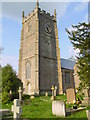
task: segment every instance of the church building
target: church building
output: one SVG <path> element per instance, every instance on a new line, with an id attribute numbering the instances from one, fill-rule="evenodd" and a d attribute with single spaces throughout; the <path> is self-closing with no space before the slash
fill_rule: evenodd
<path id="1" fill-rule="evenodd" d="M 19 55 L 19 61 L 18 78 L 22 81 L 23 85 L 24 93 L 27 94 L 31 95 L 40 94 L 45 94 L 45 92 L 51 93 L 51 89 L 52 85 L 57 87 L 57 93 L 59 94 L 63 94 L 61 93 L 65 92 L 68 87 L 73 87 L 74 89 L 74 85 L 73 68 L 64 64 L 65 60 L 63 58 L 61 62 L 60 53 L 59 42 L 57 25 L 56 12 L 56 10 L 54 10 L 54 15 L 51 16 L 50 13 L 40 9 L 39 7 L 39 3 L 37 2 L 35 9 L 27 16 L 24 15 L 24 13 L 23 11 L 22 18 L 22 26 L 21 37 Z M 69 60 L 67 60 L 67 64 L 69 64 Z M 61 65 L 62 63 L 62 67 Z"/>

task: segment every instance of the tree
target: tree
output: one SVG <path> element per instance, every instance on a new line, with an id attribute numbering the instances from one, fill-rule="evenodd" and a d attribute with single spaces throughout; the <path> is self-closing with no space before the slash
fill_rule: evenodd
<path id="1" fill-rule="evenodd" d="M 90 67 L 89 61 L 90 63 L 90 23 L 80 23 L 77 25 L 72 25 L 73 30 L 71 31 L 67 29 L 66 30 L 67 34 L 68 32 L 68 36 L 70 40 L 73 45 L 74 49 L 79 49 L 80 53 L 79 51 L 79 56 L 76 56 L 78 61 L 77 60 L 77 65 L 79 69 L 78 74 L 79 78 L 81 81 L 81 85 L 82 87 L 80 88 L 83 88 L 87 86 L 89 86 L 90 82 L 89 81 L 90 76 L 89 71 L 90 73 L 90 69 L 89 65 Z"/>
<path id="2" fill-rule="evenodd" d="M 18 90 L 19 86 L 23 86 L 22 85 L 19 79 L 17 78 L 15 70 L 13 70 L 13 69 L 10 65 L 6 65 L 6 66 L 2 68 L 2 102 L 6 103 L 7 102 L 11 100 L 9 99 L 13 100 L 13 99 L 18 97 Z M 12 95 L 10 97 L 10 91 L 12 91 Z"/>

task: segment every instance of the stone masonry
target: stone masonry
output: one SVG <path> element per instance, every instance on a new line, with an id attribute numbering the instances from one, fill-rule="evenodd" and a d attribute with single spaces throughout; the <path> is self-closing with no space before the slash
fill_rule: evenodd
<path id="1" fill-rule="evenodd" d="M 52 85 L 57 86 L 57 90 L 59 94 L 62 94 L 63 92 L 62 79 L 61 66 L 60 53 L 59 42 L 57 26 L 56 13 L 56 9 L 54 12 L 54 16 L 52 16 L 48 13 L 46 13 L 46 11 L 40 9 L 39 6 L 38 1 L 36 7 L 27 17 L 25 16 L 23 11 L 22 18 L 22 25 L 21 38 L 19 54 L 19 64 L 18 77 L 23 83 L 24 93 L 27 94 L 31 95 L 34 94 L 40 94 L 47 93 L 45 92 L 51 93 L 51 89 Z M 31 64 L 30 65 L 30 70 L 28 66 L 26 70 L 27 63 Z M 28 70 L 30 75 L 27 74 Z M 27 77 L 25 76 L 29 76 L 29 78 Z"/>

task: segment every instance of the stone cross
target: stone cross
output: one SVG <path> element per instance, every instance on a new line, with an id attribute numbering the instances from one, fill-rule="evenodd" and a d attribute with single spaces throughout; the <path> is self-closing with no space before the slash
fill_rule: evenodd
<path id="1" fill-rule="evenodd" d="M 22 98 L 22 90 L 20 86 L 18 91 L 19 93 L 19 100 L 21 104 Z"/>
<path id="2" fill-rule="evenodd" d="M 55 98 L 56 97 L 57 91 L 57 87 L 55 85 L 54 94 Z"/>
<path id="3" fill-rule="evenodd" d="M 52 95 L 51 99 L 54 100 L 54 87 L 53 85 L 51 89 L 52 91 Z"/>
<path id="4" fill-rule="evenodd" d="M 14 99 L 14 106 L 13 104 L 11 110 L 13 113 L 13 118 L 20 118 L 20 116 L 22 112 L 22 107 L 21 107 L 18 99 Z"/>

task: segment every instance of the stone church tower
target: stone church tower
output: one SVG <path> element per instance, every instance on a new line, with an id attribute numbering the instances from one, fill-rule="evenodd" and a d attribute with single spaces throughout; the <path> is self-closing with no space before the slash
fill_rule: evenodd
<path id="1" fill-rule="evenodd" d="M 21 38 L 19 54 L 19 62 L 18 77 L 23 83 L 24 93 L 27 94 L 31 95 L 34 94 L 42 94 L 46 92 L 46 91 L 50 93 L 52 85 L 57 86 L 58 90 L 58 93 L 61 94 L 63 93 L 62 82 L 61 64 L 60 55 L 59 43 L 57 26 L 56 13 L 56 9 L 54 12 L 54 16 L 52 16 L 48 13 L 46 13 L 46 11 L 40 9 L 39 6 L 38 1 L 36 5 L 36 6 L 32 13 L 30 14 L 26 17 L 25 18 L 24 13 L 23 11 L 22 18 L 22 25 Z"/>

